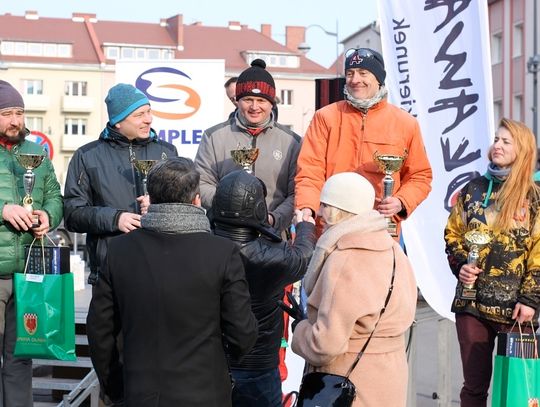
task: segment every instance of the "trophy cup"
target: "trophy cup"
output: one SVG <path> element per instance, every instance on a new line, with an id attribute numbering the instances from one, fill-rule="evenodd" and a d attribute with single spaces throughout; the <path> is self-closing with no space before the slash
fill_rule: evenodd
<path id="1" fill-rule="evenodd" d="M 379 154 L 376 150 L 373 156 L 374 161 L 385 175 L 382 182 L 383 186 L 383 199 L 392 196 L 394 185 L 394 181 L 391 174 L 400 170 L 406 157 L 407 159 L 408 152 L 405 148 L 404 154 L 402 156 L 385 154 Z M 397 236 L 397 224 L 390 219 L 392 218 L 387 218 L 388 226 L 388 232 L 395 237 Z"/>
<path id="2" fill-rule="evenodd" d="M 35 175 L 32 171 L 40 166 L 45 156 L 41 154 L 26 154 L 20 153 L 15 155 L 20 165 L 26 169 L 23 179 L 24 190 L 26 194 L 23 199 L 23 206 L 28 212 L 33 213 L 33 200 L 31 195 L 35 184 Z M 32 215 L 32 227 L 38 227 L 40 222 L 38 215 Z"/>
<path id="3" fill-rule="evenodd" d="M 146 160 L 132 159 L 132 163 L 138 171 L 142 176 L 142 185 L 143 193 L 144 195 L 148 195 L 147 184 L 147 180 L 148 174 L 150 170 L 154 165 L 157 161 L 158 160 Z"/>
<path id="4" fill-rule="evenodd" d="M 242 167 L 247 173 L 252 174 L 252 166 L 258 157 L 259 153 L 259 148 L 242 148 L 241 149 L 239 145 L 236 150 L 231 150 L 230 154 L 234 162 Z"/>
<path id="5" fill-rule="evenodd" d="M 479 252 L 490 243 L 491 237 L 488 233 L 477 230 L 473 230 L 465 233 L 464 237 L 466 246 L 470 249 L 467 261 L 469 265 L 477 266 L 480 255 Z M 477 291 L 474 283 L 472 284 L 462 284 L 460 295 L 460 299 L 465 300 L 475 300 Z"/>

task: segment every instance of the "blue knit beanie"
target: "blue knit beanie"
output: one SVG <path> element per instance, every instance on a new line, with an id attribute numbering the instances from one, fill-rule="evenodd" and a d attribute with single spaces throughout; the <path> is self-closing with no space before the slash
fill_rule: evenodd
<path id="1" fill-rule="evenodd" d="M 129 84 L 120 83 L 112 87 L 109 91 L 105 101 L 109 118 L 110 125 L 113 126 L 123 120 L 138 108 L 144 105 L 150 104 L 149 100 L 143 92 Z"/>
<path id="2" fill-rule="evenodd" d="M 13 108 L 24 108 L 24 102 L 22 97 L 20 93 L 9 83 L 0 79 L 0 109 Z"/>

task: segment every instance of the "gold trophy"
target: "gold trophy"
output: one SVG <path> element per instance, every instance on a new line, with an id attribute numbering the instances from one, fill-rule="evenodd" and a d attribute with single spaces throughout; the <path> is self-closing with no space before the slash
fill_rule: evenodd
<path id="1" fill-rule="evenodd" d="M 22 202 L 25 209 L 32 214 L 33 211 L 33 199 L 31 195 L 35 184 L 35 175 L 33 170 L 39 167 L 44 159 L 44 155 L 40 154 L 26 154 L 20 153 L 15 155 L 19 163 L 26 171 L 23 177 L 23 184 L 26 195 L 24 197 Z M 40 223 L 38 215 L 32 215 L 32 227 L 38 227 Z"/>
<path id="2" fill-rule="evenodd" d="M 383 186 L 383 199 L 392 196 L 393 192 L 394 184 L 395 183 L 392 177 L 392 174 L 399 171 L 408 155 L 406 148 L 402 156 L 386 154 L 379 154 L 376 150 L 373 156 L 374 161 L 385 175 L 382 182 Z M 397 231 L 397 224 L 390 219 L 392 218 L 387 218 L 388 226 L 388 232 L 394 237 L 398 236 Z"/>
<path id="3" fill-rule="evenodd" d="M 467 261 L 469 265 L 477 266 L 480 255 L 480 251 L 490 243 L 491 237 L 488 233 L 477 230 L 473 230 L 465 233 L 464 237 L 465 243 L 469 250 Z M 473 284 L 462 284 L 460 295 L 460 299 L 465 300 L 475 300 L 477 292 L 474 282 Z"/>
<path id="4" fill-rule="evenodd" d="M 258 157 L 259 153 L 259 148 L 245 148 L 247 147 L 242 148 L 238 145 L 236 150 L 231 150 L 230 154 L 234 162 L 242 167 L 247 173 L 251 174 L 252 172 L 253 164 Z"/>
<path id="5" fill-rule="evenodd" d="M 132 163 L 135 167 L 142 177 L 142 187 L 144 195 L 148 195 L 147 184 L 147 180 L 148 174 L 150 170 L 155 164 L 159 160 L 146 160 L 132 159 Z"/>

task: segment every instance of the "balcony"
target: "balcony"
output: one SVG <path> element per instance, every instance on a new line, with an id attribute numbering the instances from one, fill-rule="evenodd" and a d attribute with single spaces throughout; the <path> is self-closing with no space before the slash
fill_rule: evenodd
<path id="1" fill-rule="evenodd" d="M 25 111 L 38 111 L 40 112 L 49 110 L 50 104 L 50 97 L 45 95 L 34 95 L 24 94 Z"/>
<path id="2" fill-rule="evenodd" d="M 62 111 L 68 113 L 90 113 L 93 111 L 95 104 L 94 98 L 86 96 L 63 96 L 62 105 Z"/>
<path id="3" fill-rule="evenodd" d="M 92 141 L 96 140 L 96 137 L 92 136 L 85 135 L 85 136 L 80 135 L 76 135 L 64 134 L 62 137 L 61 147 L 62 151 L 67 152 L 72 152 L 84 145 Z"/>

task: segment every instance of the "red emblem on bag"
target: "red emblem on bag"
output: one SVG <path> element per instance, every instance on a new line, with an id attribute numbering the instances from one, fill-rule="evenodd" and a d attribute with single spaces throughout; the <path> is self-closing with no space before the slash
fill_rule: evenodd
<path id="1" fill-rule="evenodd" d="M 28 334 L 32 335 L 36 332 L 38 319 L 37 314 L 31 313 L 25 313 L 24 316 L 24 325 L 25 329 Z"/>

